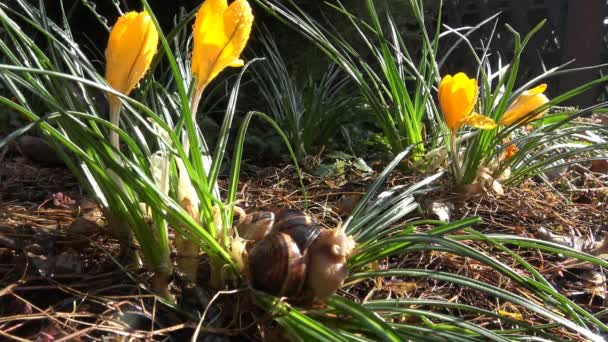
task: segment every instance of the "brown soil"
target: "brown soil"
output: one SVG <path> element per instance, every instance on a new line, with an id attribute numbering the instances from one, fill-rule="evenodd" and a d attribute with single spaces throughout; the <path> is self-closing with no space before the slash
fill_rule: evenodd
<path id="1" fill-rule="evenodd" d="M 210 295 L 203 288 L 191 289 L 192 293 L 177 293 L 180 298 L 194 298 L 180 308 L 164 305 L 146 290 L 148 274 L 124 267 L 116 259 L 118 244 L 104 227 L 103 215 L 94 203 L 84 195 L 66 169 L 36 165 L 20 157 L 8 157 L 0 163 L 0 335 L 8 339 L 45 341 L 100 340 L 105 337 L 141 340 L 190 340 L 197 323 L 196 316 L 187 312 L 203 311 Z M 437 190 L 423 200 L 423 212 L 432 217 L 428 204 L 439 201 L 448 203 L 452 219 L 479 215 L 484 222 L 474 228 L 481 232 L 504 233 L 532 237 L 542 228 L 563 236 L 585 240 L 587 248 L 608 229 L 608 176 L 590 172 L 579 165 L 551 183 L 559 192 L 531 180 L 517 188 L 507 188 L 505 196 L 482 194 L 463 200 L 461 196 Z M 412 297 L 446 299 L 501 312 L 531 323 L 547 323 L 525 309 L 500 302 L 476 292 L 439 282 L 397 278 L 367 280 L 341 290 L 341 294 L 351 299 Z M 269 167 L 252 171 L 242 179 L 239 192 L 240 206 L 248 211 L 283 207 L 304 208 L 304 197 L 292 166 Z M 305 175 L 305 184 L 308 190 L 309 211 L 328 226 L 336 226 L 348 214 L 374 176 L 350 170 L 345 174 L 324 179 Z M 573 298 L 584 308 L 596 312 L 605 308 L 604 283 L 591 288 L 583 275 L 594 267 L 574 265 L 567 259 L 530 250 L 514 250 L 566 295 Z M 525 296 L 531 294 L 492 269 L 475 261 L 441 252 L 413 254 L 385 260 L 376 266 L 382 268 L 397 267 L 449 271 L 493 284 Z M 216 340 L 240 340 L 243 335 L 260 336 L 260 324 L 249 326 L 230 325 L 202 328 L 199 337 Z M 511 255 L 487 244 L 474 244 L 506 264 L 517 268 Z M 411 184 L 417 178 L 394 173 L 387 185 Z M 490 328 L 499 323 L 489 317 L 468 317 L 473 322 Z M 566 331 L 555 331 L 567 339 L 580 339 Z"/>

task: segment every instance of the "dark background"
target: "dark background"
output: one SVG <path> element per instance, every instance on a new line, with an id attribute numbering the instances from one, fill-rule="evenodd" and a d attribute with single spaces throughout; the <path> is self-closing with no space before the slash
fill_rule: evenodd
<path id="1" fill-rule="evenodd" d="M 608 0 L 444 0 L 443 23 L 453 27 L 468 25 L 472 26 L 495 13 L 501 12 L 498 31 L 493 44 L 494 49 L 508 59 L 512 50 L 512 35 L 506 31 L 504 24 L 509 23 L 523 36 L 542 19 L 547 19 L 547 23 L 531 42 L 522 61 L 522 80 L 542 72 L 543 62 L 547 69 L 576 58 L 571 67 L 587 66 L 608 62 L 608 42 L 606 18 L 608 14 Z M 282 53 L 289 62 L 293 73 L 317 76 L 325 70 L 326 58 L 313 46 L 302 39 L 298 33 L 286 28 L 260 9 L 251 0 L 256 18 L 256 25 L 265 25 L 274 33 Z M 69 16 L 73 31 L 79 35 L 75 38 L 81 43 L 89 45 L 90 53 L 101 54 L 105 48 L 108 32 L 81 0 L 63 0 L 64 7 Z M 381 15 L 389 10 L 414 46 L 418 38 L 408 10 L 407 0 L 376 0 Z M 297 0 L 298 5 L 316 18 L 324 17 L 347 35 L 351 34 L 356 41 L 356 33 L 349 30 L 350 24 L 337 12 L 318 0 Z M 201 0 L 175 0 L 170 2 L 160 1 L 150 1 L 155 13 L 167 31 L 172 27 L 174 18 L 182 6 L 187 11 L 191 11 L 201 4 Z M 549 96 L 558 94 L 599 76 L 599 71 L 595 70 L 570 75 L 549 81 Z M 475 67 L 465 48 L 458 50 L 448 62 L 443 73 L 453 73 L 460 70 L 469 71 Z M 608 100 L 605 87 L 598 87 L 595 91 L 586 93 L 571 101 L 573 105 L 584 106 L 590 105 L 601 99 Z M 92 1 L 98 13 L 108 18 L 109 25 L 115 22 L 118 14 L 111 0 Z M 365 0 L 343 0 L 343 4 L 351 11 L 365 17 Z M 60 0 L 47 0 L 45 4 L 50 17 L 60 19 Z M 437 13 L 438 0 L 426 0 L 426 9 L 430 26 Z M 140 11 L 140 3 L 136 0 L 121 0 L 121 7 Z M 480 30 L 478 35 L 473 37 L 473 42 L 485 39 L 491 26 L 486 30 Z M 249 46 L 256 50 L 255 30 Z M 13 0 L 7 0 L 10 6 Z M 250 49 L 246 57 L 252 54 Z"/>
<path id="2" fill-rule="evenodd" d="M 608 37 L 607 32 L 608 0 L 486 0 L 478 1 L 448 0 L 446 4 L 447 22 L 454 26 L 471 25 L 501 10 L 501 22 L 510 24 L 523 36 L 541 20 L 547 19 L 547 23 L 534 37 L 527 49 L 523 59 L 523 71 L 533 75 L 539 74 L 542 70 L 543 62 L 547 69 L 575 59 L 577 60 L 568 67 L 573 68 L 608 63 Z M 600 70 L 573 73 L 549 82 L 549 95 L 559 94 L 598 77 Z M 608 100 L 605 85 L 570 100 L 570 105 L 587 106 L 596 103 L 598 99 Z M 512 44 L 511 36 L 503 28 L 498 50 L 508 50 Z"/>

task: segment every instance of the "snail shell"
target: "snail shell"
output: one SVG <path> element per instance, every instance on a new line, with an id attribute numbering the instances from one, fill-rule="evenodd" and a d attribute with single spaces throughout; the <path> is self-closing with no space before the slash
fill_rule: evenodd
<path id="1" fill-rule="evenodd" d="M 294 239 L 289 234 L 277 232 L 269 235 L 255 245 L 249 254 L 248 263 L 251 285 L 257 289 L 277 296 L 296 297 L 300 295 L 305 283 L 307 263 L 307 254 L 305 249 L 303 254 Z"/>
<path id="2" fill-rule="evenodd" d="M 332 295 L 342 285 L 348 274 L 346 264 L 355 247 L 354 241 L 345 235 L 341 229 L 323 229 L 310 217 L 298 210 L 287 209 L 279 212 L 276 216 L 274 225 L 268 234 L 260 241 L 255 243 L 248 256 L 247 268 L 250 281 L 253 288 L 278 296 L 288 297 L 306 302 L 314 300 L 322 300 Z"/>
<path id="3" fill-rule="evenodd" d="M 272 228 L 272 232 L 280 232 L 289 235 L 295 242 L 301 251 L 306 251 L 319 235 L 321 229 L 312 218 L 299 210 L 289 209 L 284 209 L 277 214 L 276 218 L 276 222 Z"/>
<path id="4" fill-rule="evenodd" d="M 273 231 L 282 231 L 291 227 L 295 226 L 299 226 L 318 225 L 318 223 L 311 217 L 305 213 L 299 210 L 286 208 L 279 211 L 276 216 L 275 222 L 273 227 Z"/>
<path id="5" fill-rule="evenodd" d="M 295 228 L 299 227 L 317 226 L 319 224 L 309 216 L 299 210 L 291 209 L 283 209 L 275 215 L 272 211 L 260 211 L 246 216 L 244 220 L 238 225 L 237 230 L 240 237 L 254 242 L 262 240 L 265 236 L 272 232 L 286 232 L 293 237 L 301 248 L 307 248 L 315 237 L 316 231 L 307 229 Z"/>
<path id="6" fill-rule="evenodd" d="M 273 212 L 265 211 L 259 211 L 245 217 L 245 219 L 238 225 L 237 230 L 240 237 L 246 240 L 259 241 L 263 239 L 271 230 L 274 225 L 275 220 L 275 216 Z"/>

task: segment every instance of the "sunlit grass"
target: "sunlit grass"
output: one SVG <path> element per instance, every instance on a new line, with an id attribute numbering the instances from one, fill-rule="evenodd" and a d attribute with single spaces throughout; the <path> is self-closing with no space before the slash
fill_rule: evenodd
<path id="1" fill-rule="evenodd" d="M 261 30 L 259 39 L 263 49 L 258 53 L 267 59 L 252 68 L 256 87 L 260 92 L 271 116 L 283 129 L 296 151 L 299 160 L 308 155 L 314 155 L 330 145 L 331 139 L 336 137 L 344 125 L 348 124 L 353 125 L 362 122 L 365 116 L 361 109 L 360 99 L 353 93 L 354 89 L 350 81 L 339 68 L 332 64 L 328 68 L 321 79 L 316 81 L 309 77 L 302 81 L 289 71 L 287 64 L 270 33 L 266 30 Z"/>
<path id="2" fill-rule="evenodd" d="M 384 22 L 375 11 L 373 0 L 367 3 L 370 22 L 355 17 L 341 3 L 335 6 L 349 21 L 372 52 L 375 63 L 362 62 L 339 35 L 318 25 L 312 17 L 272 2 L 260 2 L 315 42 L 350 77 L 370 106 L 395 156 L 375 179 L 340 229 L 357 241 L 356 253 L 347 261 L 350 274 L 338 294 L 313 307 L 299 307 L 286 300 L 252 290 L 253 298 L 296 340 L 342 341 L 346 340 L 493 341 L 547 339 L 561 339 L 557 327 L 588 340 L 603 341 L 599 333 L 608 333 L 608 325 L 560 292 L 512 247 L 571 257 L 601 267 L 608 266 L 605 260 L 554 243 L 510 235 L 484 234 L 476 230 L 481 219 L 475 216 L 452 222 L 416 220 L 419 207 L 414 196 L 424 194 L 445 172 L 428 175 L 416 183 L 386 190 L 385 181 L 404 158 L 421 159 L 428 147 L 446 148 L 444 125 L 435 96 L 443 62 L 437 58 L 440 30 L 430 37 L 425 28 L 422 1 L 409 1 L 422 31 L 423 49 L 416 64 L 390 16 Z M 315 130 L 329 115 L 326 110 L 316 110 L 310 118 L 295 110 L 299 104 L 276 102 L 275 119 L 283 109 L 293 107 L 292 124 L 283 133 L 280 124 L 264 113 L 253 111 L 246 113 L 235 137 L 230 137 L 242 78 L 256 60 L 244 64 L 232 55 L 207 74 L 198 64 L 192 69 L 190 30 L 191 15 L 184 18 L 168 36 L 162 32 L 146 0 L 141 1 L 159 33 L 161 57 L 166 70 L 153 62 L 149 73 L 129 96 L 110 87 L 95 65 L 73 40 L 70 28 L 56 25 L 46 18 L 43 8 L 18 0 L 16 9 L 0 3 L 0 19 L 6 39 L 0 40 L 5 63 L 0 64 L 0 80 L 17 100 L 0 96 L 0 102 L 32 122 L 0 141 L 0 146 L 36 126 L 55 147 L 79 181 L 104 209 L 112 224 L 119 224 L 136 237 L 146 267 L 156 274 L 151 283 L 156 293 L 172 301 L 168 286 L 174 263 L 171 257 L 170 228 L 195 248 L 197 264 L 199 248 L 210 258 L 212 290 L 246 288 L 247 280 L 235 256 L 233 221 L 245 136 L 251 120 L 256 116 L 279 133 L 297 167 L 296 153 L 310 151 Z M 508 127 L 472 133 L 464 145 L 461 183 L 475 183 L 479 169 L 487 166 L 508 144 L 516 144 L 519 150 L 495 170 L 512 170 L 507 182 L 513 184 L 557 165 L 604 156 L 606 127 L 574 120 L 606 105 L 602 104 L 576 112 L 547 116 L 530 123 L 535 130 L 523 132 L 523 121 L 602 82 L 603 78 L 558 96 Z M 533 314 L 536 319 L 531 322 L 490 309 L 439 298 L 357 297 L 357 289 L 372 279 L 421 279 L 444 283 L 459 289 L 467 289 Z M 479 59 L 480 111 L 497 122 L 519 95 L 545 78 L 564 71 L 552 70 L 516 89 L 519 59 L 530 35 L 521 40 L 514 31 L 516 55 L 508 66 L 492 70 L 487 48 Z M 219 137 L 211 150 L 196 121 L 199 98 L 213 87 L 211 80 L 226 66 L 243 66 L 231 85 Z M 396 266 L 380 269 L 379 262 L 409 255 L 442 255 L 474 261 L 516 285 L 517 291 L 484 282 L 456 271 Z M 272 48 L 267 57 L 265 71 L 274 73 L 267 80 L 266 99 L 271 100 L 284 83 L 293 86 Z M 119 121 L 108 120 L 107 108 L 92 99 L 101 92 L 119 100 L 123 108 Z M 225 196 L 221 194 L 218 182 L 230 142 L 234 143 Z M 483 326 L 470 319 L 471 314 L 493 318 L 497 325 Z M 322 89 L 344 86 L 333 73 Z M 461 37 L 464 45 L 476 51 L 462 30 L 446 30 Z M 509 264 L 488 253 L 495 250 L 510 256 Z M 25 32 L 34 32 L 44 46 Z M 339 97 L 337 106 L 348 99 Z M 296 142 L 296 152 L 288 142 Z M 311 121 L 298 126 L 298 120 Z"/>

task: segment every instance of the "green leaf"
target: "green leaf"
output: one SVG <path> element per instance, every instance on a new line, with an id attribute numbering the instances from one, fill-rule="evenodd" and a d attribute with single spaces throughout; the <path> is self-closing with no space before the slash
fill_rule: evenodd
<path id="1" fill-rule="evenodd" d="M 384 321 L 377 317 L 360 305 L 337 296 L 335 296 L 328 299 L 327 304 L 346 314 L 350 315 L 361 327 L 369 329 L 376 337 L 378 341 L 402 341 L 398 334 Z"/>

